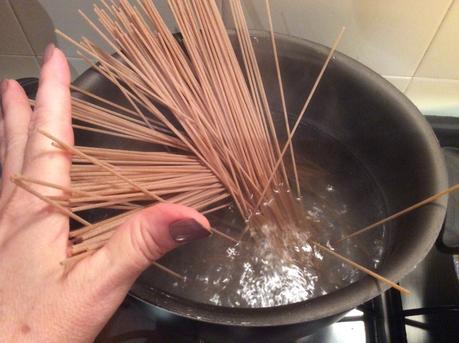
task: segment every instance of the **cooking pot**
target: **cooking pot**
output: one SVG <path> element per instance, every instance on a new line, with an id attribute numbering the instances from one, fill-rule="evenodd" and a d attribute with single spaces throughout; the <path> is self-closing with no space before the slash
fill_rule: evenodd
<path id="1" fill-rule="evenodd" d="M 447 173 L 438 142 L 429 125 L 415 106 L 398 90 L 383 78 L 355 60 L 337 52 L 333 58 L 308 109 L 295 139 L 296 155 L 303 155 L 315 150 L 315 156 L 328 154 L 326 145 L 315 144 L 313 132 L 319 132 L 338 144 L 345 155 L 335 153 L 333 166 L 343 171 L 352 170 L 348 174 L 349 182 L 354 181 L 363 173 L 371 178 L 374 191 L 381 195 L 378 199 L 386 215 L 394 213 L 448 187 Z M 206 304 L 174 295 L 166 290 L 153 287 L 149 281 L 152 271 L 147 271 L 132 287 L 130 294 L 144 304 L 147 315 L 154 316 L 159 326 L 169 326 L 187 336 L 212 341 L 284 342 L 308 335 L 314 331 L 337 320 L 346 312 L 385 291 L 388 286 L 375 281 L 372 277 L 364 275 L 356 282 L 325 295 L 294 304 L 265 308 L 233 308 Z M 425 256 L 435 241 L 444 219 L 447 201 L 444 197 L 393 222 L 387 228 L 385 253 L 377 271 L 390 280 L 397 281 L 412 270 Z M 289 114 L 294 121 L 326 58 L 330 48 L 308 41 L 280 35 L 276 36 Z M 281 113 L 270 39 L 268 34 L 254 31 L 252 39 L 273 112 Z M 76 86 L 116 102 L 122 102 L 121 93 L 106 79 L 90 68 L 75 81 Z M 103 145 L 102 137 L 76 131 L 76 144 Z M 359 200 L 348 205 L 356 214 L 365 212 L 365 203 L 372 193 L 362 189 Z M 117 140 L 107 137 L 113 146 L 123 146 Z M 358 171 L 349 163 L 351 159 L 359 162 Z"/>

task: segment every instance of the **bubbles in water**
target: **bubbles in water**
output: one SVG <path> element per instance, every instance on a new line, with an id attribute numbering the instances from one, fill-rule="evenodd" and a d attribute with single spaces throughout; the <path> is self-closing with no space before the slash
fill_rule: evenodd
<path id="1" fill-rule="evenodd" d="M 313 238 L 332 249 L 337 247 L 337 252 L 365 265 L 372 265 L 375 269 L 380 262 L 383 251 L 383 234 L 372 236 L 371 240 L 345 240 L 338 247 L 330 244 L 343 236 L 342 219 L 349 216 L 345 202 L 336 202 L 334 208 L 324 205 L 320 198 L 303 197 L 305 227 L 286 227 L 281 230 L 276 226 L 266 223 L 259 226 L 257 236 L 250 230 L 241 244 L 231 244 L 214 237 L 203 249 L 201 257 L 197 259 L 202 264 L 187 265 L 186 273 L 191 279 L 187 282 L 173 282 L 173 292 L 187 298 L 220 306 L 241 307 L 251 307 L 255 308 L 277 306 L 298 302 L 329 293 L 358 280 L 362 273 L 308 243 L 310 225 L 314 226 L 319 234 Z M 333 197 L 339 197 L 339 192 L 331 184 L 324 184 L 322 194 L 333 192 Z M 281 244 L 284 248 L 279 250 L 277 244 Z M 355 228 L 354 222 L 348 225 Z M 208 261 L 206 256 L 213 256 Z M 233 226 L 239 224 L 231 222 Z M 240 223 L 241 227 L 247 226 Z"/>
<path id="2" fill-rule="evenodd" d="M 227 257 L 233 260 L 237 255 L 237 249 L 234 247 L 230 247 L 226 250 L 227 256 Z M 222 270 L 220 266 L 218 271 Z"/>
<path id="3" fill-rule="evenodd" d="M 321 216 L 323 213 L 322 209 L 316 206 L 314 206 L 309 210 L 307 210 L 308 219 L 314 222 L 319 223 L 321 220 Z"/>
<path id="4" fill-rule="evenodd" d="M 294 264 L 289 264 L 273 255 L 269 255 L 267 258 L 262 260 L 262 266 L 252 266 L 248 264 L 244 264 L 244 271 L 240 279 L 240 296 L 249 307 L 264 307 L 275 306 L 302 301 L 310 297 L 315 288 L 315 280 L 318 278 L 313 278 L 311 273 Z"/>
<path id="5" fill-rule="evenodd" d="M 313 252 L 315 258 L 320 261 L 323 260 L 323 256 L 324 257 L 322 253 L 317 249 L 314 249 Z"/>
<path id="6" fill-rule="evenodd" d="M 347 213 L 348 211 L 347 205 L 346 204 L 342 204 L 341 208 L 337 210 L 337 212 L 339 215 L 343 215 Z"/>
<path id="7" fill-rule="evenodd" d="M 312 248 L 310 244 L 306 243 L 301 247 L 301 250 L 306 253 L 310 253 L 312 252 Z"/>
<path id="8" fill-rule="evenodd" d="M 206 284 L 210 283 L 209 282 L 209 276 L 206 275 L 206 276 L 198 274 L 196 274 L 195 279 L 196 281 Z"/>
<path id="9" fill-rule="evenodd" d="M 221 305 L 220 296 L 217 294 L 215 294 L 208 300 L 215 305 Z"/>

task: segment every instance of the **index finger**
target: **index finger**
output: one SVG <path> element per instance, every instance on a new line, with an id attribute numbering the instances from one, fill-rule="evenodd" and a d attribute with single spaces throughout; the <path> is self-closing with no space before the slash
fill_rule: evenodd
<path id="1" fill-rule="evenodd" d="M 39 87 L 34 111 L 32 115 L 29 137 L 26 149 L 23 172 L 26 176 L 65 186 L 70 185 L 70 175 L 71 157 L 65 152 L 52 146 L 50 140 L 38 132 L 37 128 L 47 132 L 73 146 L 73 134 L 71 122 L 70 73 L 67 61 L 63 53 L 52 44 L 45 50 L 44 61 L 40 75 Z M 60 191 L 54 189 L 46 188 L 47 195 Z"/>

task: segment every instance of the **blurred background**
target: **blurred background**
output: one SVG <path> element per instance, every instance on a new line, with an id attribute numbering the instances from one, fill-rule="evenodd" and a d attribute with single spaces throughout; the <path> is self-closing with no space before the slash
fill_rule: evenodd
<path id="1" fill-rule="evenodd" d="M 382 75 L 410 98 L 424 114 L 436 115 L 459 116 L 459 0 L 393 0 L 381 1 L 359 0 L 271 0 L 275 31 L 281 33 L 311 40 L 330 46 L 343 24 L 348 30 L 338 50 L 361 62 Z M 33 77 L 38 75 L 43 51 L 48 42 L 55 42 L 67 54 L 74 79 L 87 68 L 86 63 L 78 56 L 74 47 L 56 35 L 53 30 L 57 28 L 74 38 L 85 36 L 98 43 L 102 42 L 78 13 L 79 8 L 92 18 L 92 5 L 96 0 L 0 0 L 0 78 L 12 78 Z M 252 29 L 268 29 L 264 0 L 245 0 L 246 18 Z M 177 30 L 166 0 L 156 0 L 155 2 L 172 30 Z M 231 14 L 226 0 L 218 0 L 228 28 L 232 26 Z"/>

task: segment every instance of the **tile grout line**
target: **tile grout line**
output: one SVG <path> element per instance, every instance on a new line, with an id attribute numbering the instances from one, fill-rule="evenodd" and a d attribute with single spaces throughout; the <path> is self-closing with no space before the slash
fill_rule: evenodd
<path id="1" fill-rule="evenodd" d="M 405 95 L 407 91 L 412 84 L 413 80 L 424 60 L 433 43 L 438 35 L 440 30 L 444 23 L 452 7 L 456 0 L 451 0 L 451 1 L 446 10 L 430 41 L 427 45 L 427 46 L 419 60 L 414 71 L 413 72 L 407 85 L 403 92 Z"/>
<path id="2" fill-rule="evenodd" d="M 459 77 L 455 78 L 439 77 L 416 77 L 417 79 L 428 80 L 450 81 L 459 81 Z M 384 78 L 388 78 L 403 79 L 407 79 L 407 80 L 412 78 L 411 76 L 399 75 L 395 75 L 379 74 Z"/>
<path id="3" fill-rule="evenodd" d="M 17 54 L 11 54 L 4 53 L 0 54 L 1 57 L 26 57 L 40 59 L 44 56 L 42 55 L 35 55 Z M 84 59 L 80 58 L 82 57 L 74 56 L 66 56 L 67 59 L 74 60 L 78 60 L 84 62 Z"/>
<path id="4" fill-rule="evenodd" d="M 32 45 L 30 40 L 18 15 L 11 3 L 11 0 L 7 0 L 7 4 L 11 10 L 21 30 L 27 44 L 30 50 L 33 54 L 31 55 L 17 55 L 12 54 L 10 55 L 6 54 L 0 55 L 0 56 L 11 57 L 26 57 L 33 58 L 33 60 L 38 70 L 39 73 L 41 68 L 41 63 L 39 59 L 42 57 L 42 54 L 40 55 L 36 52 Z M 81 58 L 76 56 L 66 56 L 67 60 L 70 62 L 71 59 L 76 60 L 85 61 Z M 69 67 L 72 69 L 72 68 L 69 63 Z"/>
<path id="5" fill-rule="evenodd" d="M 34 60 L 39 70 L 40 68 L 40 64 L 38 61 L 36 52 L 33 47 L 24 29 L 24 27 L 15 10 L 11 3 L 11 0 L 8 0 L 7 3 L 15 17 L 16 20 L 19 25 L 24 36 L 28 46 L 34 55 L 28 57 L 34 57 Z M 13 55 L 9 55 L 7 56 L 11 56 Z"/>
<path id="6" fill-rule="evenodd" d="M 436 80 L 434 81 L 447 82 L 459 82 L 459 78 L 446 78 L 428 77 L 416 77 L 417 80 L 432 81 Z"/>
<path id="7" fill-rule="evenodd" d="M 35 58 L 40 56 L 33 55 L 17 54 L 11 54 L 3 53 L 1 54 L 0 55 L 0 56 L 5 57 L 24 57 Z"/>

